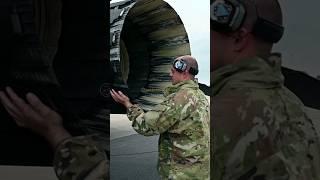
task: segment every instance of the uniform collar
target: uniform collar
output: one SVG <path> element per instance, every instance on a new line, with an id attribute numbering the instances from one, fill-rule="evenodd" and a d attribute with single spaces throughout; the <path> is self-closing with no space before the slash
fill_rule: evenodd
<path id="1" fill-rule="evenodd" d="M 228 65 L 218 69 L 211 74 L 213 87 L 213 96 L 219 93 L 221 89 L 226 88 L 239 88 L 243 87 L 256 88 L 271 88 L 278 87 L 282 86 L 284 82 L 284 78 L 281 72 L 281 55 L 275 53 L 268 57 L 269 58 L 264 59 L 260 57 L 255 57 L 242 60 L 239 63 Z"/>
<path id="2" fill-rule="evenodd" d="M 194 80 L 188 80 L 180 82 L 174 85 L 171 85 L 164 89 L 164 96 L 166 97 L 171 94 L 174 93 L 175 93 L 181 89 L 185 89 L 186 88 L 191 89 L 189 88 L 194 89 L 198 89 L 199 87 L 197 80 L 196 79 Z"/>

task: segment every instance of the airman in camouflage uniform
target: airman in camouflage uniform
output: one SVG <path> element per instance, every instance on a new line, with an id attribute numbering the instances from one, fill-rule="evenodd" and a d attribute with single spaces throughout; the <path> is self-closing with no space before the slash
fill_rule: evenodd
<path id="1" fill-rule="evenodd" d="M 184 80 L 167 87 L 164 91 L 165 100 L 160 104 L 156 106 L 151 110 L 146 112 L 137 105 L 128 105 L 128 117 L 131 122 L 132 120 L 132 127 L 139 133 L 143 135 L 148 136 L 160 134 L 159 145 L 159 157 L 158 166 L 160 175 L 162 179 L 179 179 L 183 180 L 188 179 L 200 179 L 202 180 L 209 179 L 209 105 L 204 93 L 200 90 L 196 81 L 191 79 L 187 80 Z M 191 58 L 190 56 L 179 57 L 185 59 Z M 117 92 L 113 91 L 113 97 Z M 171 71 L 175 71 L 173 67 Z M 173 80 L 175 77 L 173 73 Z M 171 72 L 175 73 L 179 72 Z"/>
<path id="2" fill-rule="evenodd" d="M 214 180 L 320 180 L 320 140 L 313 123 L 306 113 L 303 104 L 295 95 L 284 86 L 284 78 L 281 72 L 281 54 L 271 54 L 273 45 L 280 40 L 283 32 L 281 7 L 277 0 L 216 0 L 211 10 L 211 20 L 215 22 L 217 26 L 211 26 L 213 41 L 211 61 L 213 94 L 211 115 L 213 119 L 211 129 L 213 133 L 211 164 L 212 169 L 211 174 Z M 225 20 L 229 18 L 233 20 L 233 25 L 238 24 L 231 31 L 217 28 L 220 24 L 229 27 Z M 228 8 L 238 7 L 238 13 L 244 13 L 238 16 L 237 22 L 232 14 L 225 13 Z M 228 18 L 220 18 L 226 15 Z"/>
<path id="3" fill-rule="evenodd" d="M 217 70 L 213 74 L 213 97 L 212 115 L 214 118 L 212 125 L 214 130 L 213 159 L 212 163 L 213 169 L 212 175 L 214 180 L 236 180 L 240 179 L 253 180 L 316 180 L 320 179 L 320 142 L 313 124 L 306 114 L 303 105 L 299 99 L 284 86 L 284 81 L 281 71 L 280 60 L 279 56 L 273 55 L 268 59 L 264 59 L 257 57 L 250 58 L 239 63 L 223 67 Z"/>

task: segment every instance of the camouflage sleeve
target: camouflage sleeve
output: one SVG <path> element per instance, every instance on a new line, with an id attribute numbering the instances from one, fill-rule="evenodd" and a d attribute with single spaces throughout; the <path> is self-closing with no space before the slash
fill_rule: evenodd
<path id="1" fill-rule="evenodd" d="M 104 180 L 108 179 L 108 168 L 109 164 L 104 150 L 95 143 L 95 139 L 98 135 L 92 135 L 88 136 L 81 136 L 69 138 L 60 143 L 57 148 L 55 152 L 54 160 L 53 164 L 57 177 L 61 180 L 79 179 L 88 180 Z"/>
<path id="2" fill-rule="evenodd" d="M 182 91 L 178 93 L 174 96 L 166 99 L 160 104 L 155 106 L 151 111 L 145 112 L 136 104 L 129 108 L 127 114 L 130 121 L 132 121 L 132 126 L 138 133 L 146 136 L 150 136 L 162 133 L 166 131 L 175 124 L 178 120 L 183 119 L 187 116 L 191 110 L 189 110 L 193 107 L 188 104 L 188 97 L 187 92 Z"/>

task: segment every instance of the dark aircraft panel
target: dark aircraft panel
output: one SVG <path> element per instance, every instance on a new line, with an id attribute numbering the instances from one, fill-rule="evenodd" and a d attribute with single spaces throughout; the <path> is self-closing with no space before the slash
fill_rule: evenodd
<path id="1" fill-rule="evenodd" d="M 108 46 L 109 42 L 108 21 L 109 1 L 101 0 L 83 0 L 79 1 L 73 0 L 5 0 L 0 2 L 0 21 L 1 25 L 0 32 L 0 74 L 0 88 L 10 85 L 23 97 L 30 91 L 38 95 L 44 102 L 63 116 L 65 127 L 74 135 L 79 135 L 97 132 L 101 134 L 101 142 L 108 151 L 109 137 L 109 110 L 110 98 L 106 92 L 111 87 L 112 79 L 112 73 L 110 66 Z M 4 109 L 0 105 L 0 117 L 1 121 L 0 138 L 1 143 L 0 154 L 0 165 L 51 165 L 53 152 L 46 142 L 42 138 L 26 129 L 18 127 Z"/>
<path id="2" fill-rule="evenodd" d="M 285 78 L 285 86 L 301 99 L 304 104 L 305 105 L 312 108 L 319 109 L 320 111 L 320 93 L 319 95 L 320 89 L 320 81 L 317 79 L 302 72 L 283 67 L 282 72 Z"/>

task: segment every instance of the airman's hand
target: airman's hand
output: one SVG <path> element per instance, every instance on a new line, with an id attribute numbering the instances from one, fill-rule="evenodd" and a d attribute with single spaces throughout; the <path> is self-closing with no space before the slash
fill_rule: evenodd
<path id="1" fill-rule="evenodd" d="M 113 88 L 110 92 L 111 95 L 114 100 L 119 103 L 123 105 L 127 108 L 130 108 L 132 105 L 132 103 L 131 103 L 129 98 L 120 91 L 116 92 Z"/>
<path id="2" fill-rule="evenodd" d="M 27 103 L 22 99 L 8 86 L 6 89 L 8 96 L 2 91 L 0 91 L 0 98 L 1 102 L 7 111 L 12 117 L 15 121 L 18 126 L 31 129 L 33 131 L 46 138 L 54 148 L 61 140 L 72 136 L 64 129 L 62 122 L 62 117 L 57 113 L 41 102 L 37 96 L 32 93 L 27 93 L 26 97 Z"/>

